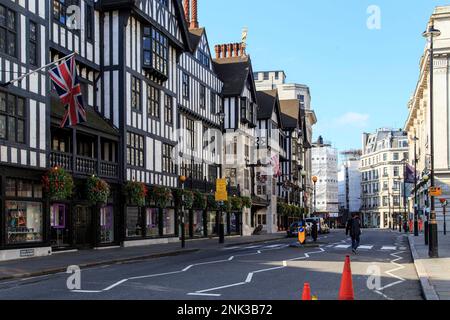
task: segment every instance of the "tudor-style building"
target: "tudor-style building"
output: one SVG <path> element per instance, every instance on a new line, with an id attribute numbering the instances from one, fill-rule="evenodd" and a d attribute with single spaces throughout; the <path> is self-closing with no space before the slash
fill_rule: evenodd
<path id="1" fill-rule="evenodd" d="M 269 206 L 264 210 L 257 211 L 257 223 L 263 226 L 266 231 L 270 233 L 278 232 L 279 218 L 277 214 L 278 183 L 279 179 L 283 178 L 281 165 L 286 162 L 287 157 L 286 148 L 286 137 L 283 128 L 283 124 L 281 110 L 277 90 L 270 90 L 268 91 L 257 91 L 258 103 L 258 110 L 257 114 L 258 124 L 258 130 L 257 134 L 258 140 L 257 144 L 258 150 L 258 158 L 266 167 L 257 168 L 256 178 L 255 183 L 257 196 L 269 201 Z"/>
<path id="2" fill-rule="evenodd" d="M 162 186 L 176 189 L 179 185 L 177 169 L 171 156 L 177 143 L 176 130 L 178 126 L 177 108 L 178 102 L 177 92 L 182 89 L 178 76 L 177 64 L 183 52 L 191 50 L 189 34 L 181 2 L 176 0 L 110 1 L 103 0 L 97 4 L 102 16 L 101 24 L 103 49 L 102 55 L 104 72 L 102 79 L 102 87 L 103 107 L 101 113 L 117 127 L 122 143 L 117 151 L 120 165 L 119 176 L 123 181 L 135 181 L 144 183 L 148 186 Z M 124 246 L 133 246 L 171 240 L 178 241 L 177 214 L 173 203 L 166 209 L 162 210 L 151 206 L 141 207 L 125 204 L 120 223 Z"/>
<path id="3" fill-rule="evenodd" d="M 239 195 L 252 197 L 252 211 L 244 210 L 242 220 L 242 234 L 247 235 L 252 233 L 257 225 L 256 212 L 261 208 L 268 208 L 269 202 L 256 196 L 255 186 L 252 182 L 255 176 L 256 156 L 256 140 L 255 129 L 257 125 L 257 95 L 253 77 L 252 64 L 250 57 L 245 53 L 245 43 L 233 43 L 215 46 L 216 58 L 214 62 L 214 67 L 224 85 L 222 93 L 224 100 L 223 106 L 224 110 L 224 123 L 223 128 L 226 133 L 223 165 L 223 176 L 227 178 L 230 186 L 238 189 Z"/>
<path id="4" fill-rule="evenodd" d="M 51 249 L 47 240 L 49 231 L 46 227 L 49 218 L 45 215 L 47 206 L 43 199 L 41 182 L 41 178 L 46 169 L 49 149 L 49 121 L 47 116 L 50 111 L 48 104 L 49 99 L 47 95 L 48 87 L 45 72 L 40 72 L 21 82 L 0 86 L 0 249 L 0 260 L 18 258 L 22 248 L 32 248 L 37 255 L 47 254 Z M 49 18 L 48 2 L 37 1 L 1 1 L 0 6 L 0 84 L 4 84 L 34 69 L 46 64 L 48 60 L 47 47 L 48 22 Z"/>
<path id="5" fill-rule="evenodd" d="M 0 205 L 3 213 L 0 218 L 0 259 L 13 259 L 28 256 L 46 255 L 57 249 L 88 248 L 122 244 L 148 243 L 155 239 L 177 237 L 175 209 L 138 208 L 126 206 L 123 201 L 123 185 L 125 181 L 136 180 L 151 185 L 178 187 L 178 174 L 171 160 L 171 150 L 177 142 L 174 131 L 177 127 L 177 63 L 182 53 L 190 50 L 190 40 L 180 1 L 110 1 L 72 0 L 32 1 L 8 1 L 0 6 L 0 41 L 0 63 L 0 82 L 5 83 L 16 77 L 75 52 L 77 69 L 87 114 L 87 122 L 74 127 L 61 129 L 60 125 L 64 112 L 45 69 L 23 80 L 0 88 Z M 43 198 L 41 179 L 48 168 L 64 168 L 73 177 L 75 184 L 75 195 L 68 201 L 51 202 Z M 112 192 L 106 206 L 92 205 L 86 202 L 85 186 L 87 178 L 93 175 L 98 176 L 110 184 Z"/>

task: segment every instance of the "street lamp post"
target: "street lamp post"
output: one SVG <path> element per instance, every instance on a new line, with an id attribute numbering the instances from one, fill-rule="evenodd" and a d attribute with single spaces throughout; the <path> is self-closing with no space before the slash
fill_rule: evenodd
<path id="1" fill-rule="evenodd" d="M 429 73 L 430 81 L 430 141 L 431 167 L 431 175 L 430 179 L 431 183 L 431 187 L 435 187 L 434 157 L 434 136 L 433 93 L 434 60 L 433 41 L 434 37 L 439 37 L 441 34 L 441 32 L 433 27 L 435 25 L 431 25 L 428 30 L 423 33 L 423 36 L 430 40 L 430 48 L 429 52 L 430 58 L 430 69 Z M 438 250 L 438 227 L 436 218 L 435 199 L 434 195 L 431 195 L 430 221 L 429 224 L 429 258 L 438 258 L 439 255 Z"/>
<path id="2" fill-rule="evenodd" d="M 426 212 L 425 211 L 426 219 L 424 223 L 424 233 L 425 245 L 429 245 L 429 214 Z M 426 196 L 427 194 L 426 201 L 426 209 L 424 210 L 427 210 L 429 205 L 429 195 L 427 190 Z M 427 184 L 429 180 L 428 174 L 423 177 L 424 182 Z"/>
<path id="3" fill-rule="evenodd" d="M 317 212 L 317 206 L 316 189 L 316 185 L 318 181 L 318 177 L 313 175 L 312 180 L 314 184 L 314 216 L 316 216 Z"/>
<path id="4" fill-rule="evenodd" d="M 413 139 L 414 141 L 414 235 L 415 237 L 419 236 L 419 224 L 418 219 L 419 221 L 418 214 L 418 207 L 417 188 L 418 190 L 417 183 L 417 162 L 418 164 L 417 155 L 417 143 L 418 139 L 415 135 Z"/>
<path id="5" fill-rule="evenodd" d="M 181 232 L 181 245 L 184 250 L 185 247 L 185 207 L 185 196 L 184 192 L 185 188 L 185 183 L 187 179 L 187 177 L 185 176 L 180 176 L 180 178 L 179 178 L 182 188 L 181 207 L 181 213 L 179 214 L 180 218 Z"/>

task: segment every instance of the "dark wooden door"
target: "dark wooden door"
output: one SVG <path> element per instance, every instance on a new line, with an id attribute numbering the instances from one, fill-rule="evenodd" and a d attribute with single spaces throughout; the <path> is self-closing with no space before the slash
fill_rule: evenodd
<path id="1" fill-rule="evenodd" d="M 92 211 L 90 207 L 82 206 L 75 206 L 74 227 L 74 244 L 77 248 L 84 249 L 93 247 L 92 230 Z"/>

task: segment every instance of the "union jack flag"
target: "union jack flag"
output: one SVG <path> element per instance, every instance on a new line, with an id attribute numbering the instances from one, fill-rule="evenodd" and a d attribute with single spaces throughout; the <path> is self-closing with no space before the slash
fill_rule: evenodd
<path id="1" fill-rule="evenodd" d="M 75 126 L 86 121 L 86 113 L 82 98 L 81 87 L 77 77 L 76 68 L 75 55 L 53 69 L 49 71 L 52 82 L 59 96 L 61 101 L 65 108 L 65 112 L 61 124 L 61 128 L 66 127 Z"/>

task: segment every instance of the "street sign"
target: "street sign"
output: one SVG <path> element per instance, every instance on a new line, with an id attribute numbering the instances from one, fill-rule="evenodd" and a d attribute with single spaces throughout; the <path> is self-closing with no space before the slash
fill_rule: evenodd
<path id="1" fill-rule="evenodd" d="M 438 197 L 442 196 L 442 189 L 439 187 L 431 187 L 429 192 L 430 194 L 430 196 L 434 197 Z"/>
<path id="2" fill-rule="evenodd" d="M 216 182 L 216 187 L 215 200 L 218 202 L 224 201 L 228 201 L 227 182 L 227 180 L 225 179 L 217 179 Z"/>

